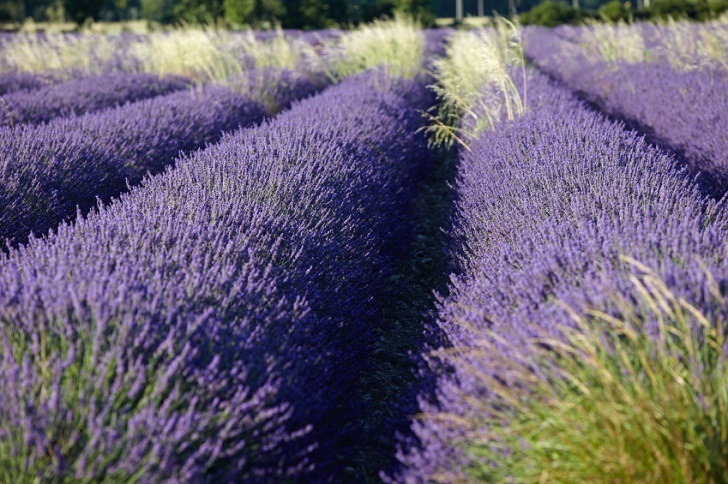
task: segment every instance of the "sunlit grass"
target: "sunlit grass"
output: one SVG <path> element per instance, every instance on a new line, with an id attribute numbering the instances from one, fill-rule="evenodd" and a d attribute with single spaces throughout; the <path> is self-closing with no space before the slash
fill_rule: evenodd
<path id="1" fill-rule="evenodd" d="M 370 24 L 363 25 L 343 35 L 336 41 L 328 46 L 325 62 L 328 73 L 334 79 L 339 80 L 356 73 L 378 67 L 384 68 L 391 74 L 398 77 L 411 78 L 421 72 L 424 49 L 424 39 L 419 23 L 411 17 L 398 15 L 392 20 L 376 20 Z"/>
<path id="2" fill-rule="evenodd" d="M 728 474 L 728 379 L 726 325 L 723 314 L 705 314 L 689 302 L 673 293 L 659 277 L 638 262 L 624 258 L 632 273 L 632 289 L 626 294 L 613 294 L 613 307 L 608 313 L 597 307 L 578 313 L 569 308 L 575 327 L 564 328 L 559 336 L 534 339 L 526 347 L 512 348 L 514 354 L 500 360 L 511 383 L 486 375 L 475 375 L 487 384 L 491 398 L 474 402 L 483 418 L 459 418 L 464 437 L 456 444 L 464 447 L 473 459 L 467 473 L 475 479 L 514 482 L 722 482 Z M 718 307 L 725 307 L 725 298 L 714 278 L 706 271 L 706 289 Z M 492 333 L 490 342 L 476 350 L 492 356 L 498 353 L 496 346 L 510 344 Z"/>
<path id="3" fill-rule="evenodd" d="M 33 34 L 20 34 L 3 47 L 0 69 L 30 72 L 56 71 L 61 75 L 74 72 L 97 73 L 107 68 L 104 63 L 119 55 L 125 55 L 124 69 L 160 75 L 172 74 L 186 76 L 202 83 L 224 81 L 232 77 L 239 77 L 243 72 L 253 69 L 277 68 L 293 70 L 317 63 L 308 59 L 319 55 L 304 42 L 285 36 L 280 29 L 271 39 L 261 41 L 256 38 L 253 32 L 235 33 L 210 28 L 184 27 L 179 29 L 149 34 L 140 39 L 129 40 L 128 51 L 122 54 L 115 51 L 113 37 L 87 33 L 75 35 L 48 35 L 44 38 Z"/>
<path id="4" fill-rule="evenodd" d="M 511 75 L 515 72 L 521 72 L 525 84 L 525 66 L 520 32 L 517 26 L 503 18 L 495 18 L 494 27 L 477 32 L 457 32 L 449 40 L 445 56 L 433 62 L 433 76 L 436 82 L 432 87 L 437 95 L 439 102 L 433 113 L 428 114 L 431 123 L 427 130 L 433 144 L 451 146 L 455 141 L 467 148 L 468 140 L 475 137 L 482 131 L 491 127 L 501 119 L 513 120 L 524 112 L 527 99 L 526 89 L 521 95 Z"/>
<path id="5" fill-rule="evenodd" d="M 98 73 L 103 67 L 103 62 L 109 60 L 115 55 L 114 48 L 109 38 L 103 35 L 89 34 L 72 35 L 56 34 L 47 34 L 44 38 L 32 33 L 15 35 L 13 41 L 2 45 L 2 60 L 0 60 L 0 69 L 27 72 L 57 71 L 61 74 L 76 70 L 89 73 Z"/>
<path id="6" fill-rule="evenodd" d="M 295 69 L 301 67 L 306 56 L 314 55 L 313 51 L 304 43 L 285 36 L 280 29 L 272 39 L 262 41 L 255 38 L 254 32 L 239 34 L 210 29 L 192 28 L 148 35 L 145 41 L 134 45 L 132 54 L 138 59 L 142 71 L 157 74 L 179 74 L 207 81 L 222 81 L 251 69 L 276 68 Z"/>
<path id="7" fill-rule="evenodd" d="M 641 34 L 634 26 L 621 22 L 614 24 L 605 24 L 593 22 L 581 32 L 582 47 L 593 62 L 604 62 L 611 64 L 618 61 L 639 62 L 646 60 L 647 51 Z"/>
<path id="8" fill-rule="evenodd" d="M 686 71 L 714 66 L 728 71 L 728 31 L 725 18 L 721 18 L 701 25 L 671 19 L 654 21 L 651 27 L 653 37 L 649 46 L 643 37 L 643 31 L 637 26 L 624 23 L 612 24 L 591 23 L 581 30 L 578 42 L 588 61 L 596 64 L 601 63 L 613 64 L 617 62 L 625 62 L 634 63 L 666 60 L 676 69 Z"/>
<path id="9" fill-rule="evenodd" d="M 658 21 L 656 25 L 659 41 L 658 50 L 660 55 L 666 58 L 677 70 L 693 70 L 714 65 L 728 71 L 728 30 L 725 19 L 719 19 L 706 24 L 696 32 L 695 24 L 668 19 L 664 21 Z"/>

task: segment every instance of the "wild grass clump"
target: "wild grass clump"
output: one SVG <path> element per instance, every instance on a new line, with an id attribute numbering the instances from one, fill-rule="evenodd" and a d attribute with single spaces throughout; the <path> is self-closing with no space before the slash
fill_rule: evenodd
<path id="1" fill-rule="evenodd" d="M 701 25 L 669 19 L 657 20 L 650 24 L 631 25 L 621 21 L 615 24 L 603 24 L 592 22 L 580 29 L 575 40 L 583 52 L 588 62 L 595 64 L 605 63 L 612 65 L 620 62 L 635 63 L 659 61 L 669 62 L 675 69 L 685 71 L 707 68 L 717 68 L 721 70 L 728 70 L 728 31 L 725 27 L 725 20 L 720 19 Z"/>
<path id="2" fill-rule="evenodd" d="M 467 140 L 474 138 L 483 130 L 491 127 L 501 119 L 513 120 L 524 112 L 526 106 L 525 67 L 520 31 L 516 25 L 503 18 L 496 18 L 494 28 L 475 32 L 457 32 L 451 37 L 446 50 L 446 56 L 433 62 L 433 76 L 437 82 L 431 86 L 437 96 L 439 102 L 434 114 L 427 114 L 432 124 L 425 130 L 431 135 L 432 144 L 451 146 L 455 141 L 467 148 Z M 519 91 L 512 77 L 519 69 L 523 77 L 523 92 Z"/>
<path id="3" fill-rule="evenodd" d="M 340 37 L 336 43 L 328 46 L 328 53 L 325 60 L 327 72 L 333 80 L 340 80 L 351 75 L 377 67 L 383 67 L 392 75 L 404 78 L 412 78 L 422 71 L 422 65 L 424 49 L 424 39 L 419 22 L 413 18 L 398 14 L 393 20 L 376 20 L 370 24 L 364 25 Z"/>
<path id="4" fill-rule="evenodd" d="M 266 40 L 258 40 L 252 32 L 237 34 L 212 29 L 192 28 L 183 29 L 149 35 L 145 40 L 133 46 L 132 55 L 137 61 L 141 71 L 161 75 L 170 73 L 192 77 L 204 82 L 223 82 L 232 77 L 240 76 L 246 70 L 273 68 L 293 70 L 302 67 L 306 56 L 314 55 L 313 50 L 303 43 L 287 37 L 279 30 L 273 38 Z"/>
<path id="5" fill-rule="evenodd" d="M 105 61 L 112 59 L 115 54 L 114 46 L 109 37 L 91 34 L 68 35 L 58 34 L 47 34 L 41 37 L 36 34 L 18 34 L 13 39 L 2 46 L 2 60 L 0 60 L 0 70 L 5 71 L 35 72 L 57 71 L 59 75 L 76 71 L 91 73 L 100 73 L 103 68 Z"/>
<path id="6" fill-rule="evenodd" d="M 722 71 L 728 71 L 728 31 L 725 20 L 716 20 L 698 28 L 693 24 L 685 22 L 678 22 L 669 18 L 663 21 L 656 21 L 655 30 L 658 41 L 657 47 L 659 55 L 667 59 L 673 67 L 680 70 L 689 71 L 717 65 Z"/>
<path id="7" fill-rule="evenodd" d="M 595 307 L 580 314 L 569 309 L 575 326 L 563 329 L 558 337 L 537 339 L 519 350 L 516 357 L 503 360 L 510 384 L 482 373 L 473 377 L 486 379 L 493 398 L 480 402 L 482 420 L 459 421 L 465 428 L 461 443 L 474 459 L 468 471 L 473 478 L 514 482 L 723 482 L 728 474 L 728 351 L 725 314 L 704 314 L 689 302 L 673 293 L 659 277 L 633 259 L 624 259 L 636 275 L 629 276 L 633 286 L 629 293 L 614 295 L 610 312 Z M 721 307 L 725 307 L 725 296 L 710 273 L 706 289 Z M 494 333 L 492 346 L 509 345 Z"/>
<path id="8" fill-rule="evenodd" d="M 628 25 L 624 22 L 619 22 L 615 24 L 608 24 L 592 22 L 588 27 L 582 30 L 581 38 L 582 46 L 591 62 L 596 63 L 604 62 L 611 64 L 621 61 L 630 62 L 641 62 L 646 60 L 647 51 L 644 40 L 639 30 L 632 25 Z"/>
<path id="9" fill-rule="evenodd" d="M 172 74 L 186 76 L 201 83 L 214 82 L 220 83 L 254 69 L 273 69 L 303 70 L 317 54 L 314 49 L 303 41 L 285 36 L 281 30 L 269 39 L 260 40 L 251 32 L 240 34 L 208 28 L 184 27 L 174 30 L 153 33 L 136 39 L 123 39 L 93 34 L 39 36 L 35 34 L 22 34 L 2 46 L 3 58 L 0 62 L 0 70 L 28 72 L 59 71 L 59 75 L 78 73 L 97 73 L 110 70 L 137 71 L 161 76 Z M 121 40 L 125 46 L 123 52 L 118 49 L 122 44 Z"/>
<path id="10" fill-rule="evenodd" d="M 226 54 L 221 47 L 224 41 L 221 35 L 214 30 L 196 29 L 186 29 L 150 34 L 144 41 L 134 45 L 132 49 L 132 56 L 138 60 L 140 71 L 159 75 L 168 74 L 174 74 L 192 77 L 223 78 L 241 72 L 241 60 Z"/>

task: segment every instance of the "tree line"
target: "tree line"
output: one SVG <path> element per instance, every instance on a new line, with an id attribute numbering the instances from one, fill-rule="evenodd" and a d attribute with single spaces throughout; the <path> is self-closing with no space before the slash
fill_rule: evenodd
<path id="1" fill-rule="evenodd" d="M 71 21 L 81 24 L 89 19 L 96 21 L 146 20 L 163 24 L 225 24 L 233 27 L 245 25 L 260 27 L 279 25 L 285 28 L 300 29 L 317 29 L 353 25 L 401 12 L 417 17 L 426 26 L 432 25 L 436 17 L 454 17 L 456 1 L 452 0 L 0 0 L 0 22 L 22 22 L 29 18 L 39 22 Z M 698 20 L 713 18 L 728 9 L 728 0 L 479 0 L 461 0 L 464 16 L 495 13 L 512 17 L 518 13 L 522 23 L 551 26 L 566 23 L 578 23 L 588 18 L 608 20 L 687 17 Z"/>
<path id="2" fill-rule="evenodd" d="M 147 20 L 164 24 L 226 23 L 233 26 L 240 25 L 256 26 L 278 24 L 285 28 L 302 29 L 316 29 L 357 24 L 401 12 L 416 16 L 426 24 L 435 21 L 430 0 L 359 0 L 353 2 L 349 0 L 0 0 L 0 22 L 21 22 L 29 18 L 39 22 L 72 21 L 80 24 L 88 20 L 101 21 Z"/>

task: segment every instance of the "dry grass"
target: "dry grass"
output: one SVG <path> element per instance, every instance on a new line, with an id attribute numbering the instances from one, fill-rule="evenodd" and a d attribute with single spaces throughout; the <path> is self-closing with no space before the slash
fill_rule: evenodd
<path id="1" fill-rule="evenodd" d="M 51 70 L 65 71 L 78 70 L 89 73 L 99 73 L 103 61 L 110 60 L 114 54 L 114 47 L 107 36 L 92 34 L 84 34 L 76 36 L 60 34 L 48 34 L 42 38 L 34 34 L 18 34 L 11 43 L 3 45 L 0 69 L 5 70 L 16 70 L 24 72 L 39 72 Z"/>
<path id="2" fill-rule="evenodd" d="M 582 30 L 581 40 L 582 46 L 589 59 L 596 63 L 605 62 L 609 64 L 620 61 L 631 62 L 641 62 L 646 60 L 647 52 L 644 41 L 639 31 L 633 26 L 620 22 L 616 24 L 608 24 L 592 22 L 589 27 Z"/>
<path id="3" fill-rule="evenodd" d="M 590 62 L 612 64 L 616 62 L 626 62 L 635 63 L 658 60 L 668 60 L 677 70 L 691 70 L 709 67 L 716 67 L 723 70 L 728 70 L 728 22 L 724 17 L 704 24 L 697 24 L 672 20 L 658 21 L 654 23 L 656 38 L 648 48 L 640 30 L 636 26 L 623 23 L 613 24 L 592 23 L 582 30 L 578 43 Z"/>
<path id="4" fill-rule="evenodd" d="M 681 70 L 693 70 L 712 66 L 716 66 L 723 70 L 728 70 L 728 23 L 725 19 L 713 21 L 706 24 L 696 32 L 695 24 L 680 22 L 669 19 L 656 25 L 660 42 L 657 48 L 657 54 L 667 59 L 674 68 Z"/>
<path id="5" fill-rule="evenodd" d="M 483 380 L 493 395 L 487 402 L 474 402 L 482 408 L 482 418 L 459 419 L 466 436 L 457 444 L 465 447 L 474 460 L 467 474 L 476 479 L 517 482 L 723 482 L 728 474 L 728 379 L 726 321 L 719 316 L 704 314 L 689 302 L 675 295 L 656 274 L 634 260 L 624 259 L 633 271 L 631 293 L 614 296 L 615 313 L 593 308 L 581 313 L 571 312 L 576 329 L 564 330 L 560 336 L 536 339 L 503 361 L 512 383 L 508 384 L 487 375 L 475 375 Z M 725 297 L 710 274 L 706 274 L 706 289 L 719 307 L 724 307 Z M 494 334 L 489 337 L 501 345 L 509 345 Z M 476 351 L 489 353 L 487 345 Z M 654 328 L 648 330 L 645 323 L 649 320 Z"/>
<path id="6" fill-rule="evenodd" d="M 122 69 L 162 75 L 173 74 L 189 77 L 201 83 L 215 82 L 224 83 L 230 78 L 240 78 L 242 73 L 250 69 L 281 68 L 293 70 L 316 64 L 311 58 L 319 55 L 306 43 L 285 36 L 280 29 L 274 37 L 265 41 L 257 40 L 253 32 L 235 33 L 209 28 L 184 27 L 179 29 L 148 34 L 141 40 L 133 40 L 128 49 Z M 33 34 L 18 34 L 11 43 L 3 46 L 0 69 L 30 72 L 55 71 L 62 75 L 76 72 L 97 73 L 105 69 L 104 64 L 120 54 L 115 51 L 113 37 L 89 33 L 82 33 L 77 35 L 47 34 L 43 37 Z"/>
<path id="7" fill-rule="evenodd" d="M 376 20 L 370 24 L 363 25 L 345 34 L 327 48 L 326 68 L 333 79 L 339 80 L 353 74 L 377 67 L 381 67 L 397 77 L 411 78 L 421 72 L 424 49 L 424 39 L 419 23 L 410 17 L 398 15 L 392 20 Z"/>
<path id="8" fill-rule="evenodd" d="M 477 136 L 482 130 L 490 128 L 501 119 L 513 120 L 524 112 L 526 105 L 526 91 L 521 95 L 510 75 L 520 69 L 525 81 L 525 67 L 520 32 L 517 26 L 502 18 L 495 18 L 494 27 L 477 32 L 457 32 L 449 40 L 446 56 L 433 62 L 433 76 L 436 82 L 432 87 L 438 97 L 439 104 L 435 114 L 428 114 L 432 124 L 427 128 L 432 144 L 449 146 L 457 142 L 467 149 L 469 140 Z"/>

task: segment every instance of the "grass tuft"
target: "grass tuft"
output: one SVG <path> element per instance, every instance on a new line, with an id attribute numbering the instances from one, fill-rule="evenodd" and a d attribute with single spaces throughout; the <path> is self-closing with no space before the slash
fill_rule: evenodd
<path id="1" fill-rule="evenodd" d="M 69 74 L 73 71 L 78 71 L 90 73 L 100 73 L 103 67 L 103 62 L 112 59 L 115 54 L 113 45 L 108 36 L 92 34 L 81 34 L 76 36 L 60 34 L 47 34 L 43 38 L 33 33 L 15 35 L 12 42 L 8 42 L 2 46 L 2 60 L 0 60 L 0 71 L 42 72 L 51 70 L 56 71 L 60 74 Z"/>
<path id="2" fill-rule="evenodd" d="M 608 313 L 595 308 L 580 313 L 570 310 L 576 328 L 564 329 L 558 337 L 536 339 L 507 362 L 511 385 L 486 375 L 492 395 L 482 406 L 482 419 L 458 422 L 464 429 L 463 445 L 474 459 L 468 471 L 473 478 L 509 482 L 563 481 L 568 482 L 723 482 L 728 474 L 728 380 L 726 322 L 720 315 L 704 314 L 692 304 L 674 294 L 653 272 L 633 259 L 623 259 L 633 270 L 631 293 L 613 296 L 615 311 Z M 726 301 L 709 273 L 709 292 L 720 306 Z"/>
<path id="3" fill-rule="evenodd" d="M 425 115 L 432 122 L 426 129 L 433 145 L 443 145 L 449 147 L 456 142 L 468 150 L 468 140 L 477 137 L 478 133 L 490 128 L 501 119 L 513 120 L 524 112 L 526 105 L 526 91 L 521 95 L 511 76 L 515 68 L 520 68 L 525 80 L 525 65 L 519 27 L 507 20 L 499 17 L 494 20 L 494 28 L 475 32 L 457 32 L 449 40 L 446 56 L 433 62 L 433 76 L 436 82 L 431 87 L 438 97 L 438 105 Z"/>
<path id="4" fill-rule="evenodd" d="M 330 76 L 334 80 L 340 80 L 346 77 L 372 68 L 383 67 L 392 75 L 405 78 L 412 78 L 422 71 L 424 48 L 424 39 L 419 22 L 408 16 L 398 15 L 392 20 L 376 20 L 370 24 L 363 25 L 345 34 L 333 44 L 329 46 L 326 62 Z"/>

